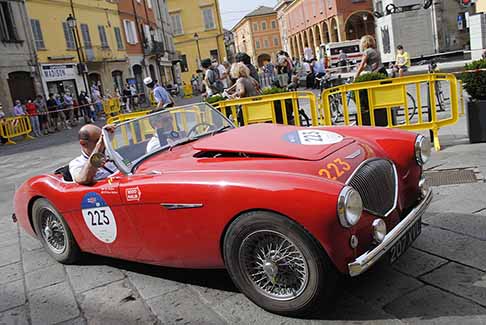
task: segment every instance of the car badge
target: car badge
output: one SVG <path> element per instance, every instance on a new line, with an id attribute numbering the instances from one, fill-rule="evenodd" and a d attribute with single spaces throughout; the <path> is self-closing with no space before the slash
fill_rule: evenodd
<path id="1" fill-rule="evenodd" d="M 361 155 L 361 149 L 358 149 L 358 150 L 351 154 L 345 157 L 347 159 L 353 159 Z"/>

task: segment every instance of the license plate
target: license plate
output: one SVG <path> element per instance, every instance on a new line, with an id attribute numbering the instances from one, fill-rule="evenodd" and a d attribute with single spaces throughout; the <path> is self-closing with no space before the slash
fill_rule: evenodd
<path id="1" fill-rule="evenodd" d="M 390 250 L 390 263 L 394 263 L 412 244 L 419 235 L 420 235 L 422 226 L 421 219 L 419 219 L 400 239 Z"/>

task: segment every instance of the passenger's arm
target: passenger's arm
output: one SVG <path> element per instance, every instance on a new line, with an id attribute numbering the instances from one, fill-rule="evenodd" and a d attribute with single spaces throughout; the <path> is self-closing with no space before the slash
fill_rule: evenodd
<path id="1" fill-rule="evenodd" d="M 358 67 L 355 77 L 355 79 L 358 78 L 366 66 L 367 64 L 367 60 L 368 58 L 366 54 L 362 56 L 362 59 Z"/>

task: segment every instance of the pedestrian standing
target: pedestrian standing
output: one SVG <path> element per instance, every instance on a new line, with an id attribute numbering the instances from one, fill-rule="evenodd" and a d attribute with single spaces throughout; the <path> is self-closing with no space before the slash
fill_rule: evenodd
<path id="1" fill-rule="evenodd" d="M 5 114 L 3 111 L 3 107 L 1 103 L 0 104 L 0 127 L 2 132 L 0 132 L 0 141 L 1 144 L 5 144 L 8 140 L 5 138 L 1 136 L 5 131 Z"/>
<path id="2" fill-rule="evenodd" d="M 53 129 L 53 131 L 59 131 L 58 125 L 59 119 L 59 114 L 57 110 L 57 103 L 55 97 L 53 93 L 49 93 L 48 98 L 46 102 L 47 109 L 49 114 L 49 118 L 51 122 L 51 126 Z"/>
<path id="3" fill-rule="evenodd" d="M 95 108 L 95 112 L 97 116 L 101 116 L 100 115 L 103 109 L 101 93 L 95 83 L 94 82 L 91 88 L 91 97 L 92 103 L 93 103 Z"/>
<path id="4" fill-rule="evenodd" d="M 58 93 L 55 98 L 57 110 L 59 115 L 59 120 L 60 124 L 63 129 L 71 129 L 68 124 L 67 122 L 66 115 L 63 109 L 64 109 L 64 101 L 63 103 L 64 98 L 64 94 L 59 95 Z"/>
<path id="5" fill-rule="evenodd" d="M 157 104 L 155 110 L 159 110 L 168 108 L 174 106 L 174 101 L 170 95 L 165 88 L 158 84 L 157 80 L 152 80 L 151 76 L 144 79 L 144 83 L 148 88 L 153 89 L 153 93 L 155 100 Z"/>
<path id="6" fill-rule="evenodd" d="M 35 101 L 34 99 L 34 103 L 36 107 L 39 119 L 40 126 L 41 128 L 41 132 L 43 132 L 45 136 L 46 135 L 48 134 L 49 128 L 47 109 L 45 102 L 42 95 L 37 95 Z"/>
<path id="7" fill-rule="evenodd" d="M 29 116 L 33 134 L 34 132 L 34 136 L 38 137 L 42 136 L 40 129 L 40 127 L 38 113 L 36 105 L 31 101 L 33 100 L 29 99 L 25 106 L 28 117 Z"/>
<path id="8" fill-rule="evenodd" d="M 74 115 L 74 101 L 72 96 L 68 93 L 65 93 L 63 97 L 64 103 L 64 107 L 65 111 L 64 111 L 66 116 L 69 121 L 70 126 L 75 126 Z"/>
<path id="9" fill-rule="evenodd" d="M 21 116 L 25 115 L 25 111 L 23 105 L 22 105 L 20 100 L 16 100 L 15 103 L 15 105 L 13 111 L 14 116 Z"/>
<path id="10" fill-rule="evenodd" d="M 132 94 L 130 88 L 128 84 L 126 84 L 123 90 L 122 95 L 123 95 L 122 100 L 124 104 L 126 113 L 127 112 L 131 112 L 130 103 L 131 105 L 131 96 Z"/>

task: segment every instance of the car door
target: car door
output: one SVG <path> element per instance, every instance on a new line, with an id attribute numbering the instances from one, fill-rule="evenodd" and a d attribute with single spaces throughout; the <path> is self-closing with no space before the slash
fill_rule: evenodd
<path id="1" fill-rule="evenodd" d="M 90 251 L 98 254 L 116 257 L 126 259 L 135 259 L 141 249 L 140 238 L 126 210 L 120 194 L 120 181 L 128 176 L 123 176 L 112 177 L 99 181 L 94 186 L 82 186 L 78 185 L 78 193 L 74 196 L 76 201 L 78 201 L 80 209 L 76 211 L 75 216 L 78 225 L 90 247 Z"/>
<path id="2" fill-rule="evenodd" d="M 218 240 L 216 234 L 212 232 L 205 217 L 205 201 L 207 201 L 196 187 L 205 186 L 182 181 L 180 174 L 162 173 L 153 175 L 134 175 L 120 183 L 120 192 L 135 227 L 141 235 L 144 250 L 140 252 L 140 260 L 161 265 L 179 267 L 186 266 L 190 255 L 194 255 L 195 250 L 203 252 L 207 249 L 204 243 L 210 242 L 217 246 Z M 201 265 L 205 263 L 205 255 L 201 254 Z M 209 236 L 215 236 L 210 241 Z M 194 261 L 190 262 L 194 265 Z"/>

